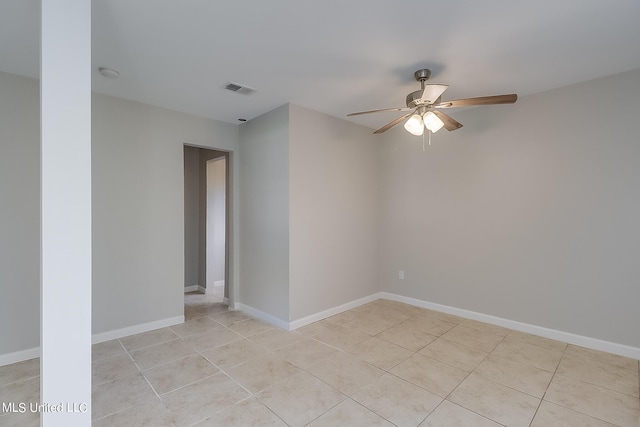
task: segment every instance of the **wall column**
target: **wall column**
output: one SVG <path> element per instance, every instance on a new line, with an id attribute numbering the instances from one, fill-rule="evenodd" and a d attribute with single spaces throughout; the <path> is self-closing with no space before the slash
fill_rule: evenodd
<path id="1" fill-rule="evenodd" d="M 41 256 L 41 418 L 43 427 L 69 427 L 90 425 L 91 421 L 91 144 L 91 0 L 43 0 L 41 7 Z"/>

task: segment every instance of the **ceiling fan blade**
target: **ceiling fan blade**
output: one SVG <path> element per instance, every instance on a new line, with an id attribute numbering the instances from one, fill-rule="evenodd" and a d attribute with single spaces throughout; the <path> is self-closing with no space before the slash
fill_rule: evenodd
<path id="1" fill-rule="evenodd" d="M 434 104 L 437 100 L 448 87 L 448 85 L 432 84 L 425 85 L 425 87 L 421 99 L 424 102 L 428 104 Z"/>
<path id="2" fill-rule="evenodd" d="M 367 114 L 380 112 L 395 111 L 410 111 L 414 110 L 412 108 L 404 107 L 398 107 L 396 108 L 379 109 L 377 110 L 366 111 L 351 113 L 347 114 L 348 117 L 353 116 Z"/>
<path id="3" fill-rule="evenodd" d="M 374 134 L 377 134 L 382 133 L 399 123 L 413 114 L 413 111 L 410 112 L 388 123 L 379 129 L 374 132 Z"/>
<path id="4" fill-rule="evenodd" d="M 444 122 L 444 127 L 449 131 L 457 130 L 458 129 L 462 127 L 463 125 L 456 120 L 454 119 L 450 116 L 442 112 L 437 110 L 433 110 L 433 112 L 438 118 Z"/>
<path id="5" fill-rule="evenodd" d="M 447 101 L 442 102 L 438 105 L 434 107 L 441 108 L 452 108 L 469 106 L 482 105 L 505 104 L 515 103 L 517 99 L 517 94 L 506 94 L 504 95 L 488 96 L 482 97 L 470 98 Z"/>

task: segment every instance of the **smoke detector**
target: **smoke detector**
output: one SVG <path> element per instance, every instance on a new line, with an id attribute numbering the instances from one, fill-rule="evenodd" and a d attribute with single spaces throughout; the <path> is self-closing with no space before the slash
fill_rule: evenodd
<path id="1" fill-rule="evenodd" d="M 113 69 L 108 68 L 104 67 L 100 67 L 98 71 L 103 76 L 107 78 L 113 79 L 117 79 L 119 76 L 119 72 Z"/>

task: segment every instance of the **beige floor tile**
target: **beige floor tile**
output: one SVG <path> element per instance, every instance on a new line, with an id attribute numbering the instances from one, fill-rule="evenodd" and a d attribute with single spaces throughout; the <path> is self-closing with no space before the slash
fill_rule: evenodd
<path id="1" fill-rule="evenodd" d="M 0 403 L 11 403 L 18 405 L 21 403 L 25 403 L 28 408 L 30 402 L 40 402 L 40 376 L 34 377 L 2 386 L 0 386 Z"/>
<path id="2" fill-rule="evenodd" d="M 459 324 L 466 319 L 452 314 L 439 311 L 427 309 L 423 309 L 425 310 L 420 315 L 434 319 L 438 319 L 450 323 Z"/>
<path id="3" fill-rule="evenodd" d="M 427 334 L 438 337 L 455 327 L 458 324 L 447 321 L 435 316 L 427 315 L 420 315 L 411 318 L 402 323 L 403 325 L 414 328 Z"/>
<path id="4" fill-rule="evenodd" d="M 249 397 L 249 393 L 222 372 L 163 395 L 162 401 L 172 414 L 177 426 L 188 426 L 201 421 Z"/>
<path id="5" fill-rule="evenodd" d="M 153 346 L 144 348 L 130 353 L 135 362 L 141 370 L 146 370 L 162 364 L 176 360 L 195 353 L 195 350 L 181 339 L 177 339 L 172 341 L 167 342 Z"/>
<path id="6" fill-rule="evenodd" d="M 378 334 L 401 322 L 394 317 L 384 317 L 376 313 L 373 313 L 362 316 L 360 316 L 353 320 L 344 324 L 344 326 L 350 329 L 373 336 Z"/>
<path id="7" fill-rule="evenodd" d="M 288 362 L 280 359 L 272 355 L 267 355 L 264 357 L 255 358 L 244 363 L 227 370 L 227 374 L 236 381 L 252 393 L 256 393 L 265 389 L 299 372 L 299 369 Z"/>
<path id="8" fill-rule="evenodd" d="M 195 382 L 219 372 L 217 368 L 202 356 L 198 354 L 196 354 L 152 368 L 143 372 L 144 376 L 159 395 L 165 394 L 178 388 Z"/>
<path id="9" fill-rule="evenodd" d="M 295 331 L 307 337 L 312 337 L 323 331 L 346 330 L 340 323 L 329 321 L 330 317 L 295 329 Z"/>
<path id="10" fill-rule="evenodd" d="M 498 345 L 493 352 L 494 355 L 500 356 L 552 372 L 556 369 L 562 357 L 562 352 L 549 349 L 530 344 L 520 341 L 507 341 L 505 340 Z"/>
<path id="11" fill-rule="evenodd" d="M 518 341 L 523 342 L 556 351 L 564 351 L 568 345 L 566 343 L 559 341 L 543 337 L 525 333 L 517 331 L 511 331 L 504 341 Z"/>
<path id="12" fill-rule="evenodd" d="M 288 427 L 285 423 L 261 403 L 254 398 L 249 398 L 224 410 L 219 413 L 196 424 L 192 427 L 231 427 L 235 426 L 252 427 Z"/>
<path id="13" fill-rule="evenodd" d="M 493 350 L 504 338 L 503 336 L 491 334 L 467 327 L 466 326 L 458 325 L 442 335 L 443 338 L 478 349 L 482 351 L 489 352 Z"/>
<path id="14" fill-rule="evenodd" d="M 316 364 L 321 362 L 339 351 L 336 349 L 314 339 L 306 339 L 284 347 L 276 351 L 275 354 L 279 357 L 301 368 L 306 369 L 311 367 Z"/>
<path id="15" fill-rule="evenodd" d="M 170 327 L 172 331 L 182 338 L 195 334 L 201 333 L 213 330 L 213 329 L 222 327 L 222 325 L 209 317 L 202 317 L 191 320 L 188 320 L 181 324 Z"/>
<path id="16" fill-rule="evenodd" d="M 249 337 L 270 330 L 276 329 L 276 328 L 261 321 L 251 318 L 246 320 L 233 323 L 229 326 L 230 329 L 244 337 Z"/>
<path id="17" fill-rule="evenodd" d="M 557 370 L 557 374 L 576 380 L 582 381 L 636 397 L 640 397 L 639 392 L 639 388 L 638 371 L 634 369 L 628 369 L 590 359 L 566 354 L 563 358 Z"/>
<path id="18" fill-rule="evenodd" d="M 568 345 L 565 352 L 568 354 L 582 357 L 596 361 L 613 365 L 621 368 L 635 370 L 639 370 L 638 360 L 600 351 L 574 345 Z"/>
<path id="19" fill-rule="evenodd" d="M 349 310 L 349 312 L 357 316 L 355 317 L 360 317 L 368 315 L 375 311 L 380 307 L 378 302 L 377 301 L 370 302 Z"/>
<path id="20" fill-rule="evenodd" d="M 207 305 L 195 307 L 189 307 L 185 306 L 184 314 L 186 321 L 192 320 L 203 317 L 207 317 L 215 315 L 222 313 L 225 313 L 228 309 L 227 305 L 219 302 Z"/>
<path id="21" fill-rule="evenodd" d="M 555 404 L 543 400 L 538 410 L 530 427 L 615 427 L 614 425 L 606 422 Z"/>
<path id="22" fill-rule="evenodd" d="M 377 338 L 390 342 L 414 352 L 418 351 L 436 339 L 436 337 L 425 332 L 409 324 L 403 323 L 398 324 L 377 335 Z"/>
<path id="23" fill-rule="evenodd" d="M 128 377 L 116 380 L 108 383 L 92 386 L 92 418 L 97 419 L 136 406 L 145 401 L 155 398 L 155 394 L 147 382 L 141 374 L 136 374 Z"/>
<path id="24" fill-rule="evenodd" d="M 441 402 L 443 398 L 390 374 L 385 374 L 353 395 L 352 399 L 379 415 L 400 427 L 409 426 L 413 427 L 417 425 Z"/>
<path id="25" fill-rule="evenodd" d="M 184 311 L 184 315 L 185 321 L 193 320 L 194 319 L 203 317 L 207 317 L 207 315 L 206 310 L 200 307 L 195 307 L 185 306 Z"/>
<path id="26" fill-rule="evenodd" d="M 39 376 L 40 372 L 40 358 L 35 358 L 29 360 L 4 366 L 0 366 L 0 386 L 9 384 Z"/>
<path id="27" fill-rule="evenodd" d="M 151 427 L 175 427 L 172 415 L 160 400 L 156 397 L 146 402 L 137 405 L 125 410 L 100 419 L 92 421 L 92 427 Z"/>
<path id="28" fill-rule="evenodd" d="M 337 348 L 344 350 L 354 346 L 370 338 L 370 335 L 365 333 L 335 324 L 330 324 L 331 326 L 313 336 L 317 340 Z"/>
<path id="29" fill-rule="evenodd" d="M 262 357 L 268 353 L 264 348 L 260 347 L 244 338 L 243 340 L 237 341 L 205 351 L 201 352 L 201 354 L 221 369 L 226 370 L 238 365 L 246 362 L 257 357 Z"/>
<path id="30" fill-rule="evenodd" d="M 401 303 L 387 300 L 386 302 L 380 303 L 377 306 L 369 315 L 380 316 L 396 323 L 398 323 L 420 314 L 421 310 L 416 307 Z"/>
<path id="31" fill-rule="evenodd" d="M 347 399 L 342 402 L 324 414 L 308 425 L 308 427 L 334 427 L 338 426 L 359 427 L 394 427 L 393 424 L 351 399 Z"/>
<path id="32" fill-rule="evenodd" d="M 487 333 L 500 336 L 505 337 L 511 332 L 511 330 L 500 326 L 478 321 L 469 319 L 463 319 L 459 324 L 463 326 Z"/>
<path id="33" fill-rule="evenodd" d="M 329 322 L 338 324 L 343 325 L 351 321 L 355 320 L 358 316 L 357 312 L 353 310 L 349 310 L 336 315 L 330 317 L 326 319 L 325 320 Z"/>
<path id="34" fill-rule="evenodd" d="M 228 326 L 239 321 L 247 320 L 251 317 L 239 311 L 230 310 L 223 312 L 217 313 L 209 316 L 217 322 L 225 326 Z"/>
<path id="35" fill-rule="evenodd" d="M 119 339 L 122 344 L 128 352 L 174 340 L 179 337 L 169 328 L 163 328 L 125 337 Z"/>
<path id="36" fill-rule="evenodd" d="M 127 353 L 122 345 L 119 340 L 115 339 L 116 340 L 112 340 L 92 345 L 92 361 L 94 362 L 103 359 L 127 354 Z"/>
<path id="37" fill-rule="evenodd" d="M 432 359 L 437 360 L 451 366 L 470 372 L 474 369 L 486 358 L 489 353 L 455 342 L 446 339 L 441 337 L 424 347 L 419 353 Z"/>
<path id="38" fill-rule="evenodd" d="M 302 427 L 345 399 L 344 395 L 306 372 L 301 371 L 285 380 L 274 385 L 258 394 L 257 398 L 291 427 Z"/>
<path id="39" fill-rule="evenodd" d="M 5 427 L 40 427 L 40 413 L 36 412 L 31 412 L 28 405 L 26 407 L 25 412 L 14 412 L 5 414 L 0 416 L 0 426 Z"/>
<path id="40" fill-rule="evenodd" d="M 528 427 L 541 400 L 534 397 L 505 386 L 490 381 L 472 373 L 448 398 L 452 402 L 492 420 L 510 427 Z"/>
<path id="41" fill-rule="evenodd" d="M 640 420 L 640 404 L 638 398 L 579 381 L 573 380 L 559 375 L 555 375 L 545 396 L 545 400 L 611 423 L 622 427 L 637 427 Z"/>
<path id="42" fill-rule="evenodd" d="M 319 364 L 315 365 L 308 369 L 310 373 L 346 395 L 350 396 L 362 387 L 372 382 L 386 372 L 369 364 L 345 352 L 338 352 Z"/>
<path id="43" fill-rule="evenodd" d="M 501 425 L 495 422 L 451 402 L 445 399 L 427 418 L 419 427 L 501 427 Z"/>
<path id="44" fill-rule="evenodd" d="M 121 355 L 99 360 L 92 363 L 92 385 L 96 385 L 130 376 L 139 373 L 138 367 L 136 365 L 128 354 L 125 353 Z"/>
<path id="45" fill-rule="evenodd" d="M 203 351 L 244 339 L 244 337 L 225 327 L 218 328 L 215 328 L 206 332 L 191 335 L 183 339 L 185 343 L 191 346 L 198 351 Z"/>
<path id="46" fill-rule="evenodd" d="M 270 351 L 274 351 L 285 346 L 290 345 L 305 338 L 304 335 L 294 331 L 286 331 L 279 329 L 272 329 L 249 337 L 250 341 Z"/>
<path id="47" fill-rule="evenodd" d="M 184 293 L 184 304 L 187 306 L 199 307 L 206 306 L 213 304 L 218 304 L 222 301 L 220 297 L 212 293 L 203 293 L 196 291 L 192 292 Z"/>
<path id="48" fill-rule="evenodd" d="M 189 308 L 194 310 L 194 311 L 201 315 L 210 316 L 217 314 L 226 312 L 229 310 L 228 305 L 219 301 L 214 302 L 206 302 L 202 304 L 198 304 L 189 306 Z"/>
<path id="49" fill-rule="evenodd" d="M 539 398 L 542 398 L 553 376 L 552 372 L 547 371 L 506 358 L 494 355 L 490 355 L 477 367 L 474 373 L 492 381 L 515 389 Z"/>
<path id="50" fill-rule="evenodd" d="M 424 308 L 400 302 L 391 300 L 380 299 L 378 300 L 383 308 L 388 309 L 392 309 L 411 317 L 423 314 L 429 311 Z"/>
<path id="51" fill-rule="evenodd" d="M 467 377 L 468 372 L 458 369 L 429 358 L 420 354 L 413 355 L 390 370 L 391 373 L 412 383 L 444 398 Z"/>
<path id="52" fill-rule="evenodd" d="M 349 352 L 359 358 L 383 370 L 388 370 L 399 363 L 411 356 L 413 352 L 391 343 L 380 339 L 376 337 L 371 338 L 349 349 Z"/>

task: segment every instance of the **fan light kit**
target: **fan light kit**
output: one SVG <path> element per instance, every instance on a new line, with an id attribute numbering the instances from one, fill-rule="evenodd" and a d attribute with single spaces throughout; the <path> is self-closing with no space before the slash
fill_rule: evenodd
<path id="1" fill-rule="evenodd" d="M 390 108 L 352 113 L 346 116 L 353 116 L 381 112 L 394 111 L 409 112 L 385 125 L 373 133 L 376 134 L 382 133 L 408 118 L 403 127 L 410 133 L 416 136 L 423 136 L 423 150 L 424 148 L 424 130 L 428 131 L 430 144 L 431 133 L 435 133 L 443 127 L 449 131 L 460 129 L 463 125 L 448 115 L 440 111 L 441 109 L 481 105 L 506 104 L 516 103 L 517 94 L 510 94 L 470 98 L 447 101 L 442 101 L 441 96 L 449 85 L 435 84 L 425 84 L 431 74 L 430 69 L 420 69 L 414 73 L 415 79 L 421 83 L 421 89 L 406 96 L 406 107 Z"/>

